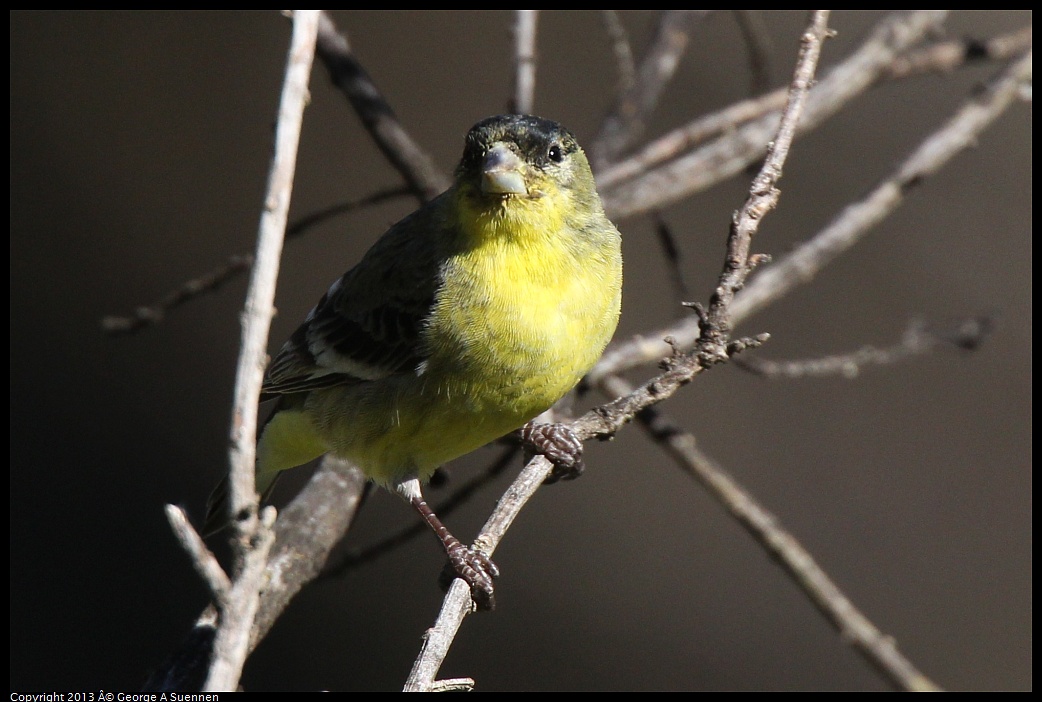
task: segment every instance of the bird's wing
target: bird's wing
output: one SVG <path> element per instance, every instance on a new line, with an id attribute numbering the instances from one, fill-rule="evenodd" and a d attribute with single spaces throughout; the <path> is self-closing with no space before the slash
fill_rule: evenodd
<path id="1" fill-rule="evenodd" d="M 397 373 L 412 372 L 425 358 L 422 340 L 423 325 L 430 313 L 438 283 L 440 261 L 436 251 L 438 237 L 431 235 L 432 217 L 422 209 L 397 224 L 370 250 L 359 264 L 336 281 L 272 361 L 266 372 L 262 394 L 264 398 L 380 379 Z"/>

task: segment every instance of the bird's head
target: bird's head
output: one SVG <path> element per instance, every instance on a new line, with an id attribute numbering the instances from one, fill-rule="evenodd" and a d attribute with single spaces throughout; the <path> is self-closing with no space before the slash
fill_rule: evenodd
<path id="1" fill-rule="evenodd" d="M 461 208 L 480 218 L 487 216 L 509 220 L 527 220 L 535 227 L 538 220 L 562 222 L 572 212 L 602 211 L 587 158 L 573 135 L 557 122 L 527 115 L 506 115 L 487 118 L 476 124 L 467 134 L 463 156 L 456 170 L 456 176 Z"/>

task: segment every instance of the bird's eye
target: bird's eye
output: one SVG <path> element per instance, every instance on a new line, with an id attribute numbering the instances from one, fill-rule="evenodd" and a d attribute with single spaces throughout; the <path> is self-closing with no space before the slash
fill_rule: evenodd
<path id="1" fill-rule="evenodd" d="M 560 163 L 563 159 L 563 152 L 559 144 L 554 144 L 550 146 L 548 152 L 548 156 L 553 162 Z"/>

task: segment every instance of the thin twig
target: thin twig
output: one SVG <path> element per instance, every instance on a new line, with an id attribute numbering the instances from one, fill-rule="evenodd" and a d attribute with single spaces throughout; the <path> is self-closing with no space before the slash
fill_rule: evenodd
<path id="1" fill-rule="evenodd" d="M 151 305 L 137 307 L 131 316 L 110 315 L 103 318 L 101 324 L 103 331 L 112 336 L 119 336 L 133 333 L 162 322 L 170 311 L 206 293 L 217 291 L 225 284 L 250 269 L 253 259 L 251 255 L 232 255 L 224 265 L 194 279 L 186 281 L 182 285 Z"/>
<path id="2" fill-rule="evenodd" d="M 539 11 L 529 10 L 516 10 L 513 30 L 515 42 L 515 64 L 513 94 L 509 107 L 510 112 L 516 114 L 533 114 L 536 71 L 536 30 Z"/>
<path id="3" fill-rule="evenodd" d="M 822 268 L 856 243 L 901 204 L 908 189 L 941 168 L 957 154 L 975 143 L 980 134 L 1018 100 L 1020 86 L 1032 80 L 1031 52 L 1008 66 L 990 82 L 985 90 L 967 100 L 947 123 L 925 139 L 894 172 L 885 178 L 862 200 L 848 206 L 827 226 L 778 262 L 760 271 L 738 296 L 731 311 L 736 324 L 784 296 L 796 286 L 809 283 Z M 668 356 L 673 349 L 661 339 L 671 336 L 680 347 L 687 348 L 698 338 L 700 331 L 697 320 L 688 319 L 613 347 L 608 350 L 588 376 L 589 382 L 596 384 L 601 378 Z"/>
<path id="4" fill-rule="evenodd" d="M 663 91 L 673 76 L 688 43 L 690 33 L 694 27 L 709 11 L 703 10 L 664 10 L 661 15 L 654 35 L 637 71 L 637 78 L 627 90 L 620 94 L 613 108 L 605 118 L 598 136 L 592 142 L 590 151 L 595 164 L 602 167 L 635 141 L 645 130 L 647 121 L 656 107 Z"/>
<path id="5" fill-rule="evenodd" d="M 229 457 L 230 508 L 237 537 L 234 542 L 233 584 L 220 612 L 220 623 L 215 635 L 213 660 L 204 689 L 208 691 L 231 691 L 236 689 L 248 650 L 249 636 L 258 606 L 268 552 L 274 540 L 271 528 L 275 518 L 273 508 L 267 508 L 258 516 L 254 472 L 258 402 L 263 377 L 269 328 L 274 312 L 274 297 L 280 257 L 289 206 L 304 108 L 308 97 L 308 86 L 315 50 L 320 11 L 295 11 L 293 18 L 293 31 L 276 128 L 274 153 L 259 230 L 256 254 L 242 319 L 243 336 L 236 376 Z"/>
<path id="6" fill-rule="evenodd" d="M 675 299 L 685 299 L 689 297 L 681 265 L 681 252 L 671 228 L 660 213 L 655 213 L 653 217 L 655 229 L 669 273 L 670 279 L 673 285 Z"/>
<path id="7" fill-rule="evenodd" d="M 168 504 L 165 508 L 168 521 L 182 547 L 189 555 L 193 565 L 197 572 L 207 585 L 215 602 L 221 607 L 226 603 L 231 589 L 231 582 L 214 555 L 207 547 L 204 541 L 191 525 L 183 508 Z"/>
<path id="8" fill-rule="evenodd" d="M 809 96 L 823 42 L 829 31 L 827 27 L 829 11 L 817 10 L 814 14 L 810 25 L 801 37 L 800 54 L 795 72 L 789 88 L 789 97 L 775 136 L 768 145 L 766 159 L 752 183 L 749 197 L 734 217 L 728 243 L 724 271 L 710 301 L 710 305 L 699 341 L 702 364 L 726 360 L 733 326 L 730 309 L 735 294 L 744 287 L 746 279 L 753 269 L 749 262 L 752 240 L 764 217 L 776 207 L 781 192 L 775 187 L 782 175 L 782 170 Z"/>
<path id="9" fill-rule="evenodd" d="M 733 294 L 729 287 L 740 285 L 748 265 L 748 246 L 760 220 L 770 208 L 763 198 L 775 200 L 774 184 L 779 177 L 794 131 L 794 127 L 812 80 L 822 42 L 827 32 L 828 11 L 815 11 L 811 24 L 803 38 L 788 105 L 764 166 L 754 182 L 748 202 L 736 219 L 729 239 L 728 256 L 711 309 L 718 325 L 717 332 L 705 335 L 700 352 L 672 365 L 666 372 L 629 394 L 590 412 L 569 425 L 579 440 L 610 436 L 645 407 L 661 402 L 719 359 L 726 358 L 727 348 L 716 350 L 716 344 L 727 346 L 727 307 Z M 468 586 L 458 578 L 450 588 L 434 626 L 425 633 L 424 642 L 405 686 L 406 691 L 429 691 L 464 617 L 473 609 Z M 546 457 L 538 456 L 529 462 L 501 499 L 475 541 L 475 547 L 491 555 L 514 519 L 553 469 Z"/>
<path id="10" fill-rule="evenodd" d="M 316 53 L 329 71 L 332 82 L 340 88 L 352 105 L 377 145 L 391 164 L 397 169 L 417 198 L 424 202 L 429 201 L 448 188 L 450 183 L 444 173 L 435 166 L 431 158 L 409 135 L 367 72 L 352 52 L 345 34 L 341 33 L 328 13 L 322 12 Z"/>
<path id="11" fill-rule="evenodd" d="M 113 336 L 133 333 L 161 322 L 170 311 L 206 293 L 215 291 L 251 268 L 253 261 L 251 253 L 231 256 L 225 265 L 199 277 L 185 282 L 181 286 L 150 306 L 138 307 L 132 316 L 108 316 L 102 319 L 103 330 Z M 379 191 L 359 199 L 332 206 L 306 216 L 288 226 L 285 235 L 286 240 L 298 237 L 314 226 L 334 217 L 366 206 L 410 194 L 403 186 Z"/>
<path id="12" fill-rule="evenodd" d="M 745 355 L 734 359 L 736 366 L 757 375 L 770 379 L 800 379 L 812 377 L 841 377 L 851 379 L 857 378 L 868 366 L 886 366 L 901 362 L 913 356 L 925 354 L 944 344 L 966 349 L 976 349 L 994 326 L 989 317 L 974 317 L 961 323 L 955 331 L 929 329 L 922 321 L 916 320 L 909 324 L 899 342 L 887 347 L 865 346 L 852 353 L 831 355 L 817 358 L 780 361 L 765 359 L 752 355 Z"/>

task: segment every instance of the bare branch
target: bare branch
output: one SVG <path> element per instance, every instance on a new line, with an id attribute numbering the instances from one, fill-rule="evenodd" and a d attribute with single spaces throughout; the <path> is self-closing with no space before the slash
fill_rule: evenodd
<path id="1" fill-rule="evenodd" d="M 851 379 L 858 377 L 866 367 L 893 365 L 914 356 L 925 354 L 944 344 L 956 346 L 965 349 L 976 349 L 994 326 L 989 317 L 975 317 L 961 323 L 956 330 L 931 330 L 922 322 L 917 320 L 909 324 L 900 341 L 888 347 L 865 346 L 855 352 L 818 358 L 783 361 L 776 361 L 745 355 L 734 359 L 736 366 L 755 374 L 771 379 L 795 379 L 813 377 L 830 377 L 839 376 Z"/>
<path id="2" fill-rule="evenodd" d="M 976 142 L 977 136 L 1018 99 L 1020 86 L 1031 80 L 1031 52 L 1010 65 L 991 81 L 986 89 L 968 100 L 948 122 L 927 138 L 893 173 L 888 176 L 862 200 L 847 207 L 824 229 L 777 263 L 765 268 L 753 278 L 737 298 L 731 311 L 735 325 L 782 297 L 798 285 L 809 283 L 817 273 L 836 257 L 851 247 L 902 203 L 907 189 L 946 164 L 955 155 Z M 682 347 L 689 347 L 698 338 L 700 331 L 696 320 L 686 320 L 609 349 L 588 376 L 590 382 L 596 384 L 602 377 L 666 357 L 672 349 L 661 340 L 669 335 Z"/>
<path id="3" fill-rule="evenodd" d="M 220 624 L 215 635 L 213 659 L 205 687 L 208 691 L 235 691 L 248 651 L 249 635 L 259 603 L 268 551 L 275 539 L 270 527 L 276 517 L 271 507 L 258 516 L 254 472 L 258 402 L 264 370 L 269 327 L 274 313 L 274 297 L 280 257 L 290 200 L 304 107 L 306 103 L 319 19 L 319 11 L 295 11 L 293 30 L 275 136 L 275 146 L 253 269 L 243 315 L 243 339 L 236 375 L 229 459 L 230 508 L 236 535 L 232 587 L 220 610 Z"/>
<path id="4" fill-rule="evenodd" d="M 250 635 L 250 652 L 256 647 L 301 588 L 319 575 L 331 552 L 347 531 L 357 511 L 368 480 L 359 469 L 327 453 L 313 477 L 291 503 L 283 509 L 275 526 L 275 541 L 267 564 L 267 581 Z"/>
<path id="5" fill-rule="evenodd" d="M 270 322 L 274 315 L 274 298 L 291 194 L 304 107 L 308 97 L 307 87 L 313 60 L 318 14 L 302 12 L 294 15 L 294 28 L 275 135 L 275 146 L 258 236 L 258 242 L 242 320 L 243 338 L 236 374 L 232 420 L 230 463 L 230 507 L 232 518 L 240 535 L 250 537 L 254 535 L 257 506 L 254 472 L 258 403 L 267 357 L 266 353 Z"/>
<path id="6" fill-rule="evenodd" d="M 401 174 L 412 192 L 422 201 L 429 201 L 449 187 L 449 180 L 433 163 L 430 157 L 408 134 L 370 76 L 352 52 L 345 34 L 341 33 L 328 13 L 322 12 L 316 53 L 329 71 L 332 82 L 339 87 L 351 103 L 374 140 L 387 159 Z"/>
<path id="7" fill-rule="evenodd" d="M 529 10 L 516 10 L 513 30 L 515 41 L 515 64 L 513 97 L 510 102 L 509 111 L 516 114 L 533 114 L 536 68 L 536 30 L 539 11 Z"/>
<path id="8" fill-rule="evenodd" d="M 711 299 L 707 318 L 701 326 L 700 340 L 702 364 L 723 361 L 727 357 L 732 325 L 730 310 L 734 295 L 744 287 L 745 281 L 752 269 L 749 263 L 752 239 L 764 217 L 776 206 L 780 193 L 776 187 L 791 145 L 811 87 L 823 42 L 828 33 L 828 11 L 815 11 L 811 24 L 801 38 L 800 54 L 795 73 L 789 88 L 789 98 L 775 137 L 769 144 L 765 161 L 751 185 L 749 197 L 741 209 L 735 214 L 728 242 L 724 271 Z"/>
<path id="9" fill-rule="evenodd" d="M 117 336 L 134 333 L 146 327 L 152 326 L 160 323 L 170 311 L 206 293 L 217 291 L 226 283 L 250 269 L 253 259 L 251 255 L 232 255 L 224 265 L 197 278 L 185 282 L 178 288 L 151 305 L 137 307 L 131 316 L 107 316 L 102 319 L 101 324 L 103 330 L 110 335 Z"/>

